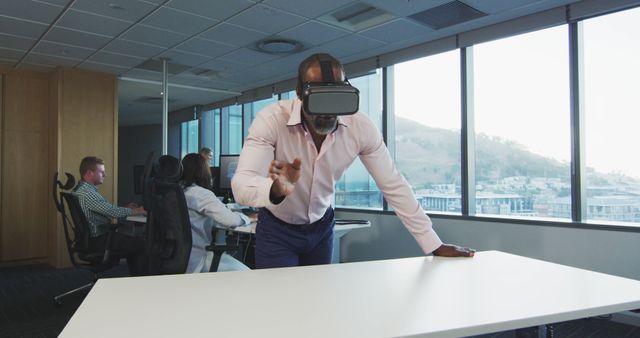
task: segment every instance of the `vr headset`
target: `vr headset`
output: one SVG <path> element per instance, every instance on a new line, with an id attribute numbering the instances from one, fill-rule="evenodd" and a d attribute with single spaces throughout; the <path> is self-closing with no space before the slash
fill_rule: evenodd
<path id="1" fill-rule="evenodd" d="M 304 110 L 309 114 L 316 115 L 350 115 L 356 113 L 359 107 L 359 90 L 351 85 L 346 80 L 337 82 L 334 77 L 332 64 L 330 59 L 321 57 L 319 61 L 323 78 L 323 82 L 316 82 L 304 83 L 302 87 L 302 98 Z"/>

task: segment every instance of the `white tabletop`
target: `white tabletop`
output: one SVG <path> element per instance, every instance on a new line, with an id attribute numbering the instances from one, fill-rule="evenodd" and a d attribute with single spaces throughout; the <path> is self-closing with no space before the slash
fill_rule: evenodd
<path id="1" fill-rule="evenodd" d="M 351 230 L 361 228 L 368 227 L 372 226 L 370 222 L 366 222 L 364 223 L 355 223 L 335 224 L 334 229 L 336 232 L 343 231 Z M 255 233 L 257 222 L 253 222 L 248 225 L 244 226 L 231 227 L 227 227 L 220 225 L 216 226 L 220 229 L 229 230 L 236 232 L 247 233 Z"/>
<path id="2" fill-rule="evenodd" d="M 376 337 L 421 336 L 454 337 L 481 334 L 623 311 L 640 307 L 640 281 L 593 272 L 495 251 L 477 252 L 474 258 L 423 257 L 331 265 L 215 273 L 108 279 L 99 280 L 62 332 L 61 337 Z"/>
<path id="3" fill-rule="evenodd" d="M 126 220 L 138 223 L 146 223 L 147 219 L 148 218 L 144 215 L 137 215 L 135 216 L 128 216 L 127 215 Z"/>

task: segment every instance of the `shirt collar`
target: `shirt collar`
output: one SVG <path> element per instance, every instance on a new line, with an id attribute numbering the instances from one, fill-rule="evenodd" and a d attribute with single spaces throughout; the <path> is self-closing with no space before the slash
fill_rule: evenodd
<path id="1" fill-rule="evenodd" d="M 287 123 L 287 126 L 291 126 L 300 125 L 304 127 L 302 121 L 302 101 L 298 98 L 293 99 L 293 106 L 290 117 Z M 347 121 L 339 116 L 338 117 L 338 126 L 342 126 L 349 127 Z"/>
<path id="2" fill-rule="evenodd" d="M 97 191 L 97 186 L 96 186 L 92 184 L 90 184 L 84 181 L 81 181 L 80 184 L 95 191 Z"/>

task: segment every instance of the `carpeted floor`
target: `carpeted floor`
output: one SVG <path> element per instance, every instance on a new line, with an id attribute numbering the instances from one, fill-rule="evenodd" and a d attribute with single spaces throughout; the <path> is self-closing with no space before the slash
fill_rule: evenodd
<path id="1" fill-rule="evenodd" d="M 23 267 L 5 268 L 0 269 L 0 338 L 7 337 L 57 337 L 82 301 L 84 294 L 77 294 L 66 298 L 63 305 L 58 307 L 54 306 L 52 299 L 56 295 L 88 283 L 91 279 L 90 273 L 73 268 L 55 269 L 45 265 L 36 265 Z M 640 337 L 640 327 L 613 322 L 606 317 L 598 317 L 554 324 L 554 337 L 591 338 L 597 338 Z M 526 330 L 518 335 L 513 331 L 500 332 L 478 336 L 482 338 L 539 337 L 536 332 Z M 125 262 L 103 274 L 100 278 L 112 278 L 128 276 L 128 271 Z"/>
<path id="2" fill-rule="evenodd" d="M 23 267 L 5 268 L 0 269 L 0 337 L 57 337 L 80 304 L 84 298 L 85 294 L 72 295 L 64 299 L 62 306 L 53 306 L 53 297 L 57 295 L 88 283 L 92 278 L 89 272 L 73 268 L 55 269 L 45 265 L 36 265 Z M 124 263 L 100 276 L 105 278 L 128 276 L 128 269 Z"/>

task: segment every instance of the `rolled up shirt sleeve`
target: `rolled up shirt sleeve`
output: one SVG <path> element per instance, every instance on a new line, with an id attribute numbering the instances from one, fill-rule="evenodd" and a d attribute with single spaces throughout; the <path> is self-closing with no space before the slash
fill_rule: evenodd
<path id="1" fill-rule="evenodd" d="M 241 204 L 256 207 L 264 207 L 272 204 L 269 198 L 270 191 L 273 181 L 268 175 L 268 169 L 271 162 L 274 158 L 275 145 L 276 141 L 277 120 L 273 114 L 258 114 L 254 122 L 249 129 L 249 135 L 245 141 L 237 168 L 232 180 L 232 189 L 235 200 Z"/>
<path id="2" fill-rule="evenodd" d="M 379 131 L 368 118 L 364 118 L 358 125 L 360 135 L 364 135 L 360 139 L 362 150 L 359 157 L 375 181 L 378 187 L 383 193 L 385 198 L 393 208 L 403 224 L 415 239 L 425 254 L 429 254 L 442 245 L 442 241 L 433 229 L 431 221 L 417 201 L 409 184 L 398 170 L 394 163 Z"/>

